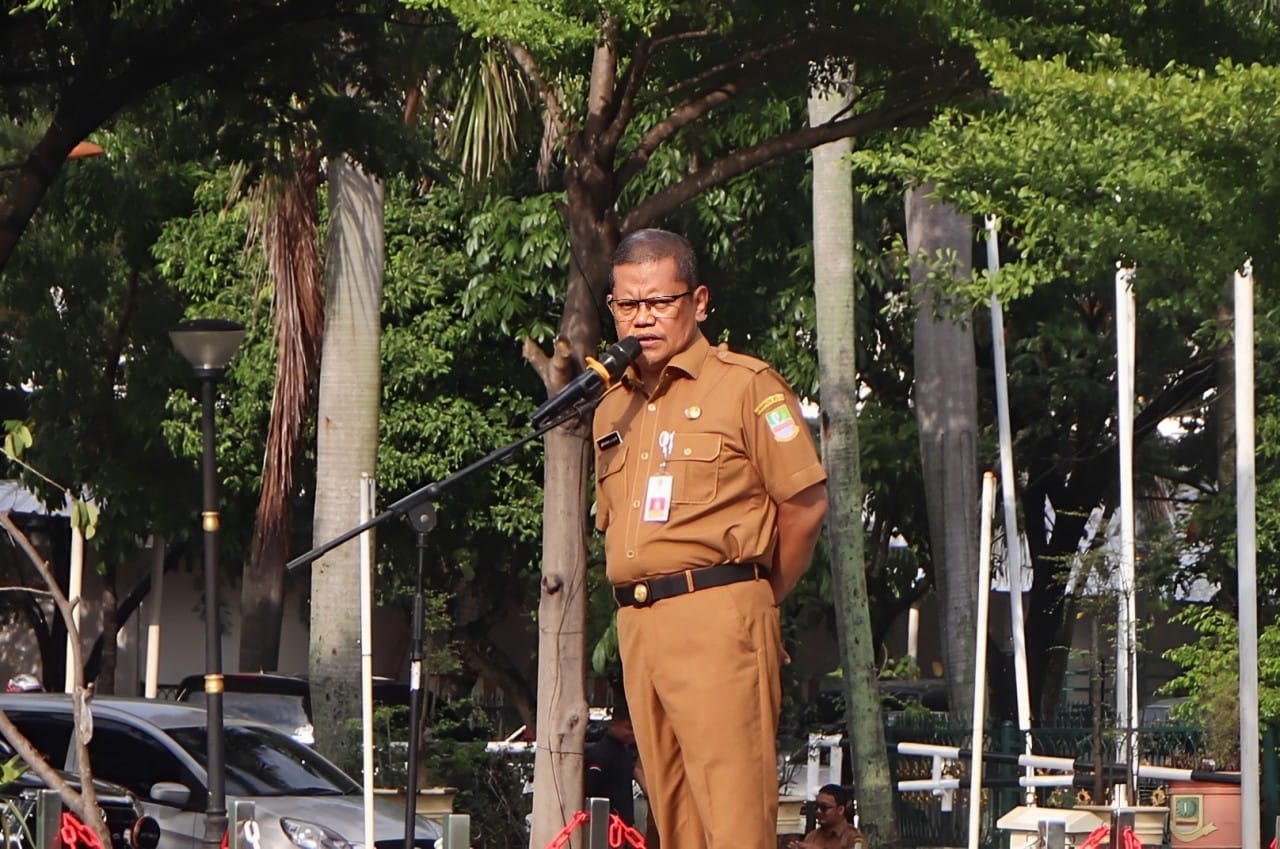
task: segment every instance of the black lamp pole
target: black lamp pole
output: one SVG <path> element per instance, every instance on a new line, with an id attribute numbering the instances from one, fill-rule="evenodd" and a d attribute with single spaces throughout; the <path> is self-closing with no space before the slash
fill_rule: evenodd
<path id="1" fill-rule="evenodd" d="M 219 846 L 228 824 L 225 796 L 225 752 L 223 728 L 223 684 L 217 576 L 218 559 L 219 497 L 215 450 L 215 415 L 216 385 L 245 336 L 244 326 L 234 322 L 214 319 L 199 319 L 181 325 L 169 333 L 174 345 L 193 368 L 201 383 L 203 504 L 202 511 L 204 590 L 206 614 L 206 670 L 204 682 L 207 730 L 206 734 L 208 787 L 204 844 Z"/>

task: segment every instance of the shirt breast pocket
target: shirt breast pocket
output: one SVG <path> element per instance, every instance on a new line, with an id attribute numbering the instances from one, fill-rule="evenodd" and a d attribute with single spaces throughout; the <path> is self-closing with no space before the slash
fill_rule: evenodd
<path id="1" fill-rule="evenodd" d="M 692 434 L 678 433 L 668 462 L 673 478 L 672 502 L 676 504 L 706 504 L 714 500 L 717 495 L 722 438 L 719 434 Z"/>
<path id="2" fill-rule="evenodd" d="M 624 471 L 627 455 L 627 446 L 621 445 L 607 451 L 597 460 L 597 478 L 598 498 L 603 495 L 603 500 L 615 509 L 626 502 L 625 478 Z M 602 528 L 607 524 L 609 516 L 599 518 L 606 524 L 598 525 Z"/>

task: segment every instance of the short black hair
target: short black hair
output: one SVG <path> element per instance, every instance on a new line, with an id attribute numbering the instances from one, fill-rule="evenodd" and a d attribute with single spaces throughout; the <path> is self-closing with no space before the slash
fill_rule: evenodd
<path id="1" fill-rule="evenodd" d="M 831 783 L 821 787 L 818 792 L 819 795 L 824 794 L 832 796 L 835 800 L 838 806 L 842 806 L 847 808 L 851 799 L 851 794 L 848 789 L 839 784 Z"/>
<path id="2" fill-rule="evenodd" d="M 613 286 L 612 268 L 623 264 L 640 264 L 658 262 L 669 257 L 675 260 L 678 280 L 687 284 L 691 290 L 700 285 L 697 259 L 692 245 L 681 235 L 665 230 L 651 228 L 636 231 L 625 236 L 619 243 L 611 257 L 610 290 Z"/>

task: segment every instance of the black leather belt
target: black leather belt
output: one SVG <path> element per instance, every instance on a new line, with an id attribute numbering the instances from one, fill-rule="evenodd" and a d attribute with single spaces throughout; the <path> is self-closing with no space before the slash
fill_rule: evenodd
<path id="1" fill-rule="evenodd" d="M 613 592 L 615 600 L 619 606 L 648 606 L 665 599 L 705 589 L 758 579 L 768 579 L 770 572 L 769 567 L 753 563 L 731 563 L 693 569 L 614 587 Z"/>

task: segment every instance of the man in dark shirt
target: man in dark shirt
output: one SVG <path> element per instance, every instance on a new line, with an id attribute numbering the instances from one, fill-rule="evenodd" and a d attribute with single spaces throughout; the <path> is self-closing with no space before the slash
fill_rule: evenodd
<path id="1" fill-rule="evenodd" d="M 629 826 L 635 826 L 633 779 L 644 790 L 643 772 L 638 761 L 635 746 L 635 736 L 631 721 L 623 705 L 614 708 L 608 731 L 603 738 L 586 749 L 584 755 L 585 762 L 584 779 L 586 798 L 606 798 L 610 799 L 610 808 Z"/>

